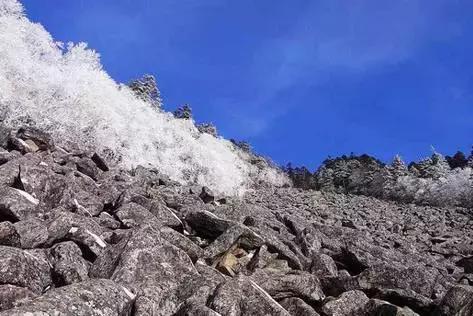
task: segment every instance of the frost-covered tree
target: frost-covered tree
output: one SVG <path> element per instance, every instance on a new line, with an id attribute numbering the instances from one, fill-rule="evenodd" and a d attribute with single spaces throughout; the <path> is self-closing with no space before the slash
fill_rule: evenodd
<path id="1" fill-rule="evenodd" d="M 40 24 L 32 23 L 24 16 L 21 4 L 15 0 L 0 0 L 0 118 L 6 126 L 14 128 L 27 124 L 33 125 L 52 134 L 59 146 L 67 147 L 71 143 L 106 153 L 113 152 L 116 162 L 127 168 L 141 165 L 154 167 L 174 180 L 184 183 L 196 181 L 217 191 L 232 194 L 241 193 L 259 182 L 280 185 L 288 182 L 287 177 L 278 170 L 267 165 L 266 170 L 251 164 L 251 156 L 235 149 L 229 141 L 206 134 L 199 133 L 192 120 L 178 120 L 170 113 L 153 109 L 145 99 L 136 97 L 136 93 L 126 85 L 117 84 L 102 68 L 98 54 L 83 43 L 64 45 L 55 41 Z M 150 94 L 157 100 L 157 90 Z"/>
<path id="2" fill-rule="evenodd" d="M 199 132 L 208 134 L 213 136 L 216 137 L 218 136 L 218 132 L 216 127 L 214 124 L 210 123 L 202 123 L 197 125 L 197 130 L 198 128 Z"/>
<path id="3" fill-rule="evenodd" d="M 192 108 L 187 104 L 184 105 L 179 107 L 173 112 L 174 117 L 178 119 L 185 119 L 189 120 L 192 119 L 193 115 L 192 114 Z"/>
<path id="4" fill-rule="evenodd" d="M 154 76 L 150 75 L 144 75 L 142 78 L 131 81 L 128 85 L 130 89 L 134 92 L 137 97 L 159 109 L 161 108 L 162 103 L 162 99 L 161 94 L 157 86 L 156 80 Z"/>

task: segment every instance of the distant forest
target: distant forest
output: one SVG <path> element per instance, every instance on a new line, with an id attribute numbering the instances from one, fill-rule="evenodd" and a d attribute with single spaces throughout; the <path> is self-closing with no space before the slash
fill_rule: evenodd
<path id="1" fill-rule="evenodd" d="M 406 165 L 399 156 L 395 157 L 391 164 L 386 164 L 374 157 L 365 154 L 344 156 L 326 159 L 318 169 L 313 173 L 306 167 L 295 167 L 290 163 L 281 168 L 289 175 L 294 187 L 349 194 L 358 194 L 407 203 L 425 204 L 443 206 L 454 206 L 473 207 L 473 149 L 469 156 L 460 151 L 451 156 L 444 156 L 438 153 L 434 152 L 431 157 Z"/>

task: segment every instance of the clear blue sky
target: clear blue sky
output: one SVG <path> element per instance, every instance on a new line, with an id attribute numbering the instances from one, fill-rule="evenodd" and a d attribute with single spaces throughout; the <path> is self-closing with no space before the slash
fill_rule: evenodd
<path id="1" fill-rule="evenodd" d="M 28 16 L 46 27 L 55 39 L 63 41 L 84 41 L 101 53 L 103 66 L 116 81 L 125 82 L 147 73 L 155 74 L 165 101 L 165 108 L 172 109 L 178 104 L 189 103 L 193 108 L 196 121 L 213 121 L 225 137 L 248 140 L 256 150 L 282 164 L 290 161 L 314 169 L 324 158 L 352 152 L 373 154 L 386 161 L 399 152 L 407 161 L 430 155 L 431 144 L 438 151 L 448 154 L 460 149 L 469 153 L 473 139 L 473 1 L 437 0 L 374 0 L 370 1 L 304 0 L 70 0 L 23 0 Z"/>

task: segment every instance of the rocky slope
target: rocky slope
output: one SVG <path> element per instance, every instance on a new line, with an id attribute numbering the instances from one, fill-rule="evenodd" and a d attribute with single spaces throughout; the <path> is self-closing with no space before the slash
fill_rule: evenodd
<path id="1" fill-rule="evenodd" d="M 461 208 L 438 208 L 396 204 L 365 197 L 323 193 L 286 188 L 256 190 L 240 199 L 214 195 L 207 187 L 179 185 L 154 170 L 138 167 L 130 171 L 118 169 L 93 152 L 56 146 L 47 134 L 30 128 L 0 132 L 0 286 L 0 315 L 328 315 L 473 315 L 473 235 L 471 211 Z"/>

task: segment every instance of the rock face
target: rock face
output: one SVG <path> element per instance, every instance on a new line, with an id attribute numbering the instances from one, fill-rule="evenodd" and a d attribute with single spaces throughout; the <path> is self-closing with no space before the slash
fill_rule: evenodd
<path id="1" fill-rule="evenodd" d="M 430 315 L 473 315 L 473 245 L 472 212 L 466 209 L 395 204 L 366 197 L 283 188 L 263 188 L 252 191 L 240 198 L 219 196 L 205 187 L 178 185 L 155 170 L 138 167 L 134 171 L 121 170 L 96 153 L 55 146 L 51 137 L 35 129 L 25 128 L 15 132 L 2 129 L 0 155 L 0 315 L 299 315 L 323 316 Z"/>

